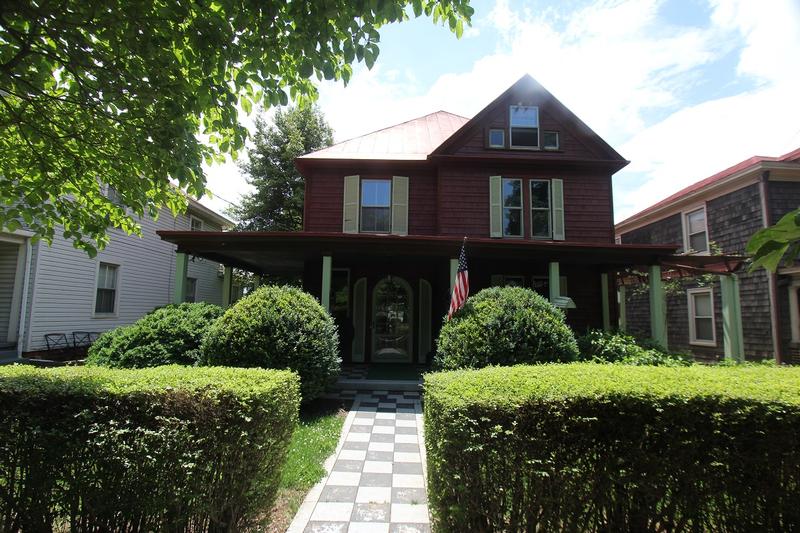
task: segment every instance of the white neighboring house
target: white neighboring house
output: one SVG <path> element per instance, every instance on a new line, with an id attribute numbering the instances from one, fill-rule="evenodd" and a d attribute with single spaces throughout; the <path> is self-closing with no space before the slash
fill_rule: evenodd
<path id="1" fill-rule="evenodd" d="M 97 333 L 131 323 L 157 307 L 172 303 L 175 283 L 176 246 L 159 238 L 155 231 L 164 230 L 222 231 L 232 226 L 233 222 L 191 199 L 186 213 L 175 216 L 167 209 L 162 209 L 157 220 L 147 217 L 141 219 L 142 237 L 128 235 L 118 229 L 110 229 L 110 243 L 92 259 L 57 233 L 51 246 L 41 241 L 32 243 L 32 233 L 21 230 L 11 233 L 0 231 L 0 353 L 6 356 L 15 356 L 47 349 L 45 334 L 63 334 L 72 346 L 74 331 L 80 340 L 81 332 Z M 187 274 L 186 300 L 221 304 L 223 296 L 223 278 L 219 264 L 205 259 L 189 258 Z"/>

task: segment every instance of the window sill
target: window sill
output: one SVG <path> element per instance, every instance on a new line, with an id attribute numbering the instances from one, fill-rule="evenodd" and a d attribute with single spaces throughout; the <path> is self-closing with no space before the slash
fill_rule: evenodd
<path id="1" fill-rule="evenodd" d="M 96 312 L 92 314 L 92 318 L 95 319 L 109 319 L 118 318 L 118 313 L 96 313 Z"/>
<path id="2" fill-rule="evenodd" d="M 517 146 L 513 146 L 513 145 L 508 148 L 510 150 L 532 151 L 541 151 L 543 150 L 539 147 L 535 147 Z"/>
<path id="3" fill-rule="evenodd" d="M 692 340 L 688 343 L 692 346 L 705 347 L 717 347 L 717 343 L 714 341 Z"/>

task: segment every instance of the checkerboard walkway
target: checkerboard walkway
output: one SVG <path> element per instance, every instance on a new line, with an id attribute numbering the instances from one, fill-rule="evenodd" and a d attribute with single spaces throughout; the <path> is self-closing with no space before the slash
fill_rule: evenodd
<path id="1" fill-rule="evenodd" d="M 423 427 L 419 392 L 407 392 L 375 391 L 371 393 L 359 393 L 346 420 L 337 450 L 325 464 L 329 475 L 310 491 L 286 533 L 430 533 L 426 486 Z"/>

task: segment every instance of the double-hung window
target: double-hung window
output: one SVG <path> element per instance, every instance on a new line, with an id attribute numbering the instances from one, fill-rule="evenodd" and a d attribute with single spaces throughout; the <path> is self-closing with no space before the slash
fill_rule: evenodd
<path id="1" fill-rule="evenodd" d="M 522 220 L 523 203 L 522 184 L 521 179 L 502 178 L 502 202 L 503 224 L 503 236 L 519 237 L 523 236 Z"/>
<path id="2" fill-rule="evenodd" d="M 700 208 L 684 214 L 685 242 L 685 251 L 688 253 L 707 253 L 709 249 L 705 207 Z"/>
<path id="3" fill-rule="evenodd" d="M 689 322 L 690 336 L 690 344 L 710 346 L 716 346 L 714 315 L 713 293 L 711 288 L 687 289 L 690 324 Z"/>
<path id="4" fill-rule="evenodd" d="M 190 227 L 191 231 L 203 231 L 203 221 L 200 219 L 196 217 L 192 216 L 190 216 Z"/>
<path id="5" fill-rule="evenodd" d="M 541 239 L 550 239 L 552 236 L 551 223 L 551 201 L 550 180 L 530 180 L 531 218 L 531 237 Z"/>
<path id="6" fill-rule="evenodd" d="M 510 148 L 518 148 L 535 149 L 539 147 L 539 119 L 538 106 L 511 105 L 509 114 L 510 134 Z"/>
<path id="7" fill-rule="evenodd" d="M 361 182 L 361 207 L 361 232 L 388 233 L 391 231 L 392 189 L 392 180 L 363 179 Z"/>
<path id="8" fill-rule="evenodd" d="M 109 315 L 116 313 L 118 276 L 119 266 L 101 262 L 98 269 L 95 308 L 95 313 Z"/>

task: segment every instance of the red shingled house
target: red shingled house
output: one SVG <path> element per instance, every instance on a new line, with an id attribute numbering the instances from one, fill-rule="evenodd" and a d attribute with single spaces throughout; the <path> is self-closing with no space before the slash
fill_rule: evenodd
<path id="1" fill-rule="evenodd" d="M 346 362 L 425 362 L 433 349 L 434 340 L 446 312 L 462 239 L 466 237 L 472 294 L 491 285 L 514 284 L 532 287 L 566 309 L 567 320 L 579 333 L 589 327 L 612 327 L 617 321 L 616 272 L 636 264 L 658 274 L 675 249 L 672 245 L 620 245 L 614 243 L 612 175 L 629 163 L 532 78 L 526 75 L 471 119 L 440 111 L 299 157 L 295 163 L 306 180 L 304 226 L 302 232 L 161 232 L 162 238 L 178 245 L 179 268 L 189 253 L 260 274 L 301 274 L 305 289 L 318 296 L 343 325 L 343 357 Z M 651 296 L 654 307 L 662 309 L 664 300 L 657 282 Z M 176 299 L 181 298 L 182 272 L 176 274 Z"/>

